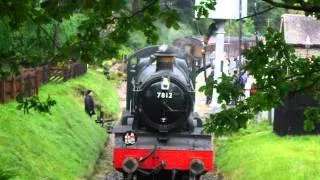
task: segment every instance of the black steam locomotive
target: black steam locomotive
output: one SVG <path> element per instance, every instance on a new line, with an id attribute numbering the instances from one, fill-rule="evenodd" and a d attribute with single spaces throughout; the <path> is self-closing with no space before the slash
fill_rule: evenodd
<path id="1" fill-rule="evenodd" d="M 201 175 L 213 169 L 213 160 L 214 154 L 211 140 L 211 136 L 202 133 L 202 121 L 193 110 L 195 98 L 195 81 L 196 69 L 194 64 L 188 65 L 187 62 L 193 62 L 191 56 L 176 48 L 164 46 L 152 46 L 136 52 L 128 58 L 127 100 L 126 110 L 123 114 L 121 121 L 113 130 L 115 136 L 114 159 L 113 163 L 115 168 L 123 173 L 126 179 L 155 179 L 199 179 Z"/>

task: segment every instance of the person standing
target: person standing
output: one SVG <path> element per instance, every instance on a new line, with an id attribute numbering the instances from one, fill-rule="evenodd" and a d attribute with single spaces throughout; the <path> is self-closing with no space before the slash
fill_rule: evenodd
<path id="1" fill-rule="evenodd" d="M 239 82 L 240 80 L 240 86 L 244 89 L 245 86 L 247 82 L 248 76 L 248 72 L 247 71 L 243 71 L 240 75 L 239 79 L 240 78 Z"/>
<path id="2" fill-rule="evenodd" d="M 228 69 L 230 77 L 231 76 L 232 76 L 234 71 L 237 69 L 237 64 L 235 60 L 233 59 L 235 58 L 230 58 L 229 65 L 229 69 Z"/>
<path id="3" fill-rule="evenodd" d="M 94 103 L 93 99 L 91 95 L 91 90 L 88 90 L 85 94 L 84 102 L 85 106 L 85 112 L 91 117 L 95 114 L 94 107 Z"/>

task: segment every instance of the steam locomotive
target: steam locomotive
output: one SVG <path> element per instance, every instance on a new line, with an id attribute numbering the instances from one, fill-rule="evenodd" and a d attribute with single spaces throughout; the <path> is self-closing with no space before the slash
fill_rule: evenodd
<path id="1" fill-rule="evenodd" d="M 202 122 L 198 115 L 193 110 L 195 99 L 195 84 L 196 68 L 195 64 L 187 64 L 187 62 L 195 62 L 192 57 L 178 48 L 163 46 L 152 46 L 139 50 L 127 58 L 127 96 L 126 109 L 123 113 L 121 120 L 113 129 L 115 140 L 113 156 L 113 164 L 114 168 L 123 173 L 124 179 L 199 179 L 204 173 L 213 170 L 214 154 L 211 136 L 203 133 Z"/>

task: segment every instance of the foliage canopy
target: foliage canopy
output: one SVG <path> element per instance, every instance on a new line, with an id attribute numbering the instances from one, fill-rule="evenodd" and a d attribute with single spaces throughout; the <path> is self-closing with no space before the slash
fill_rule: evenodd
<path id="1" fill-rule="evenodd" d="M 32 66 L 43 63 L 48 62 L 64 61 L 69 58 L 74 58 L 89 63 L 94 63 L 102 59 L 109 57 L 114 57 L 123 44 L 127 42 L 131 32 L 138 31 L 143 33 L 147 38 L 147 43 L 151 44 L 156 42 L 159 36 L 157 32 L 156 21 L 161 21 L 169 28 L 179 29 L 177 10 L 158 0 L 140 0 L 137 7 L 133 8 L 129 6 L 130 1 L 124 0 L 81 0 L 77 1 L 65 0 L 27 0 L 23 1 L 13 0 L 0 1 L 0 28 L 6 34 L 0 37 L 8 43 L 0 47 L 0 77 L 5 78 L 13 72 L 17 73 L 20 66 Z M 207 11 L 205 6 L 214 7 L 211 1 L 206 0 L 206 3 L 196 8 L 204 15 Z M 61 30 L 64 30 L 61 35 Z"/>
<path id="2" fill-rule="evenodd" d="M 277 107 L 283 104 L 283 99 L 291 93 L 297 93 L 301 92 L 308 93 L 316 99 L 320 100 L 320 57 L 297 57 L 292 46 L 286 44 L 282 33 L 269 29 L 265 37 L 267 42 L 258 42 L 257 46 L 247 50 L 244 55 L 248 61 L 243 70 L 245 70 L 256 79 L 255 85 L 257 89 L 257 93 L 247 98 L 244 97 L 244 89 L 234 83 L 236 77 L 228 77 L 223 75 L 220 83 L 209 84 L 202 89 L 211 88 L 216 88 L 219 95 L 218 102 L 222 104 L 223 111 L 213 114 L 207 119 L 206 130 L 210 132 L 215 132 L 216 136 L 237 131 L 241 128 L 245 128 L 248 120 L 254 117 L 255 114 L 261 111 L 269 110 L 272 108 Z M 307 118 L 305 122 L 305 130 L 310 131 L 314 129 L 314 122 L 320 121 L 320 113 L 319 108 L 308 108 L 305 113 Z M 235 102 L 235 107 L 226 107 L 231 102 Z"/>
<path id="3" fill-rule="evenodd" d="M 283 104 L 283 99 L 291 93 L 297 93 L 301 92 L 306 93 L 320 101 L 320 57 L 296 57 L 294 48 L 286 44 L 283 34 L 275 31 L 269 28 L 265 36 L 266 42 L 258 42 L 257 46 L 250 49 L 245 52 L 244 56 L 248 60 L 247 64 L 243 69 L 256 79 L 256 83 L 257 93 L 253 96 L 245 98 L 243 89 L 235 83 L 237 77 L 228 77 L 223 75 L 220 82 L 209 83 L 200 89 L 205 92 L 209 89 L 216 88 L 219 95 L 218 102 L 222 104 L 222 111 L 216 114 L 212 114 L 207 118 L 205 127 L 208 132 L 213 132 L 218 136 L 235 132 L 242 128 L 246 128 L 248 120 L 254 117 L 255 113 L 277 107 Z M 313 15 L 319 18 L 320 9 L 318 0 L 305 1 L 295 0 L 283 0 L 279 1 L 267 0 L 261 0 L 270 5 L 269 9 L 265 10 L 266 12 L 276 7 L 280 8 L 298 10 L 303 12 L 307 15 Z M 304 127 L 307 132 L 315 129 L 314 122 L 320 122 L 320 108 L 310 107 L 305 110 L 306 119 L 304 123 Z M 226 107 L 230 102 L 234 102 L 235 106 L 231 107 Z M 258 15 L 256 11 L 252 16 Z"/>

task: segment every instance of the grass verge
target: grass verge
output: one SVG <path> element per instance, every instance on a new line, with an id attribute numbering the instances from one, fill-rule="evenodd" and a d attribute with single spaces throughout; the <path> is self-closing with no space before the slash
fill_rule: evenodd
<path id="1" fill-rule="evenodd" d="M 237 134 L 224 140 L 215 140 L 218 146 L 216 158 L 217 166 L 222 173 L 225 179 L 240 180 L 303 180 L 310 179 L 315 180 L 320 179 L 320 163 L 319 159 L 320 155 L 320 140 L 319 136 L 292 136 L 280 137 L 274 134 L 270 125 L 263 123 L 263 124 L 251 126 Z"/>
<path id="2" fill-rule="evenodd" d="M 23 112 L 16 110 L 17 103 L 13 101 L 6 104 L 0 105 L 0 179 L 73 179 L 89 175 L 92 171 L 99 152 L 103 147 L 107 137 L 104 129 L 94 122 L 84 111 L 83 99 L 78 91 L 79 87 L 93 90 L 95 96 L 110 114 L 115 115 L 119 114 L 119 103 L 117 98 L 115 82 L 107 81 L 103 75 L 91 70 L 85 75 L 61 84 L 54 84 L 50 83 L 42 87 L 39 95 L 41 99 L 45 99 L 48 94 L 57 101 L 57 105 L 53 107 L 51 115 L 36 113 L 32 111 L 24 116 Z"/>

